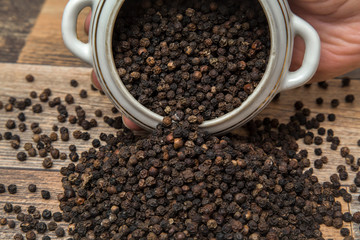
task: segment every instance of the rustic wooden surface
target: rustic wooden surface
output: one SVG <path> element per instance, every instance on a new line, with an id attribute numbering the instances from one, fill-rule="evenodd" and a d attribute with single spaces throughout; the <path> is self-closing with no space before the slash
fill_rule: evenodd
<path id="1" fill-rule="evenodd" d="M 44 1 L 45 0 L 22 0 L 21 4 L 17 1 L 0 0 L 0 62 L 16 62 L 23 46 L 24 46 L 27 35 L 30 32 L 33 25 Z"/>
<path id="2" fill-rule="evenodd" d="M 0 7 L 0 55 L 1 59 L 0 68 L 0 101 L 7 102 L 10 95 L 22 99 L 29 96 L 29 92 L 33 90 L 39 93 L 45 88 L 52 88 L 54 98 L 58 96 L 63 99 L 67 93 L 73 94 L 76 99 L 75 103 L 67 107 L 70 114 L 74 114 L 74 107 L 80 105 L 84 108 L 90 118 L 95 118 L 94 113 L 95 109 L 103 109 L 104 115 L 115 116 L 111 111 L 112 106 L 108 99 L 97 91 L 90 90 L 89 78 L 91 69 L 72 55 L 64 46 L 61 39 L 60 26 L 62 11 L 68 0 L 47 0 L 45 1 L 22 1 L 29 6 L 38 6 L 38 11 L 22 17 L 16 24 L 14 19 L 3 17 L 9 9 L 15 12 L 21 11 L 8 1 L 0 1 L 8 4 L 13 8 Z M 360 131 L 360 93 L 356 90 L 360 88 L 360 82 L 352 81 L 350 87 L 342 88 L 339 80 L 330 80 L 328 90 L 324 90 L 314 85 L 309 88 L 302 88 L 282 93 L 280 99 L 270 104 L 259 117 L 277 117 L 283 122 L 288 121 L 289 117 L 293 112 L 293 105 L 296 100 L 302 100 L 307 108 L 312 109 L 312 115 L 322 112 L 326 114 L 331 113 L 337 114 L 337 119 L 334 123 L 326 121 L 321 125 L 327 128 L 332 128 L 341 139 L 341 146 L 348 146 L 356 158 L 360 156 L 360 149 L 357 145 Z M 0 195 L 0 217 L 4 216 L 10 219 L 15 219 L 15 215 L 6 214 L 3 209 L 4 202 L 10 202 L 22 206 L 25 211 L 29 205 L 34 205 L 40 210 L 49 209 L 54 212 L 59 210 L 56 195 L 61 192 L 61 175 L 57 172 L 62 166 L 66 166 L 70 161 L 54 160 L 53 168 L 45 170 L 41 164 L 43 159 L 39 157 L 29 158 L 24 162 L 19 162 L 16 158 L 17 149 L 13 151 L 8 140 L 0 140 L 0 183 L 7 185 L 15 183 L 18 187 L 18 194 L 12 195 L 7 192 Z M 31 122 L 39 122 L 44 134 L 50 134 L 53 123 L 59 126 L 65 125 L 72 131 L 80 127 L 66 123 L 58 124 L 56 110 L 49 108 L 47 104 L 43 104 L 44 112 L 40 114 L 35 114 L 29 109 L 23 111 L 27 117 L 26 123 L 29 129 Z M 320 170 L 314 171 L 321 181 L 328 181 L 331 174 L 336 172 L 336 165 L 345 164 L 338 151 L 332 151 L 329 144 L 325 142 L 322 146 L 323 154 L 329 157 L 329 163 Z M 54 144 L 61 152 L 69 153 L 68 146 L 74 142 L 77 146 L 79 152 L 89 148 L 92 143 L 81 140 L 75 140 L 71 137 L 70 142 L 63 142 L 59 141 Z M 7 119 L 15 119 L 18 125 L 17 114 L 21 111 L 6 112 L 3 108 L 0 112 L 0 134 L 6 132 L 5 123 Z M 97 128 L 90 131 L 92 138 L 98 136 L 100 132 L 113 133 L 113 129 L 109 128 L 101 119 L 97 118 L 99 124 Z M 6 226 L 0 226 L 0 239 L 12 239 L 13 235 L 20 230 L 18 224 L 16 228 L 11 230 Z M 323 228 L 323 232 L 327 240 L 334 239 L 338 240 L 343 239 L 340 235 L 338 230 L 331 228 Z M 360 209 L 357 194 L 353 194 L 353 200 L 350 205 L 343 203 L 343 210 L 354 212 Z M 23 150 L 23 144 L 31 141 L 31 129 L 21 134 L 17 129 L 13 131 L 21 136 L 21 146 L 18 151 Z M 80 39 L 85 40 L 82 22 L 86 14 L 87 9 L 81 15 L 78 26 Z M 353 93 L 357 99 L 352 105 L 344 102 L 345 94 Z M 52 193 L 51 200 L 43 200 L 39 194 L 42 189 L 48 190 Z M 30 23 L 24 31 L 17 29 L 10 31 L 12 26 L 17 25 L 22 21 Z M 360 239 L 359 225 L 343 225 L 350 227 L 356 239 Z M 337 97 L 341 102 L 340 106 L 336 109 L 330 108 L 330 100 Z M 31 193 L 26 189 L 29 183 L 36 183 L 39 190 L 35 193 Z M 9 43 L 4 40 L 3 29 L 8 29 L 8 35 L 12 35 L 15 39 Z M 32 73 L 35 77 L 35 83 L 27 83 L 24 78 L 27 73 Z M 86 89 L 89 95 L 88 99 L 81 99 L 78 95 L 81 89 Z M 317 157 L 313 153 L 314 146 L 306 146 L 310 153 L 310 158 L 313 162 Z M 77 88 L 72 88 L 69 83 L 71 79 L 77 79 L 80 83 Z M 355 173 L 351 173 L 348 181 L 343 182 L 343 187 L 347 188 L 351 183 Z M 323 106 L 316 106 L 315 99 L 320 96 L 325 100 Z M 351 78 L 360 78 L 359 72 L 353 72 Z M 55 240 L 54 233 L 48 233 Z M 306 148 L 300 140 L 300 146 Z M 22 32 L 16 35 L 12 32 Z M 11 44 L 21 42 L 26 44 Z M 39 99 L 32 101 L 39 103 Z"/>
<path id="3" fill-rule="evenodd" d="M 23 63 L 37 64 L 61 66 L 87 66 L 89 65 L 76 58 L 69 52 L 62 41 L 61 30 L 62 11 L 68 1 L 64 0 L 47 0 L 44 4 L 37 19 L 37 20 L 32 32 L 28 36 L 26 43 L 20 54 L 18 62 Z M 84 30 L 84 20 L 90 8 L 86 8 L 80 13 L 78 20 L 78 37 L 83 41 L 87 40 Z"/>

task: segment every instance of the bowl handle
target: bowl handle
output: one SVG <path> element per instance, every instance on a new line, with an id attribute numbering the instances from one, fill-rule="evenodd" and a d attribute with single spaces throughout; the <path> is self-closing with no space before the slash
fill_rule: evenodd
<path id="1" fill-rule="evenodd" d="M 320 55 L 321 45 L 319 36 L 315 29 L 308 23 L 301 18 L 293 14 L 291 18 L 291 23 L 294 30 L 295 35 L 300 36 L 304 41 L 306 47 L 303 60 L 302 65 L 299 69 L 293 72 L 291 71 L 288 72 L 282 84 L 280 91 L 292 89 L 300 86 L 306 83 L 315 73 L 318 67 L 320 59 Z"/>
<path id="2" fill-rule="evenodd" d="M 88 64 L 93 65 L 92 56 L 92 52 L 90 42 L 86 43 L 81 42 L 77 37 L 77 29 L 76 31 L 77 23 L 77 19 L 80 11 L 86 7 L 91 7 L 93 10 L 98 0 L 70 0 L 67 4 L 64 10 L 62 21 L 62 36 L 65 44 L 68 49 L 76 56 Z"/>

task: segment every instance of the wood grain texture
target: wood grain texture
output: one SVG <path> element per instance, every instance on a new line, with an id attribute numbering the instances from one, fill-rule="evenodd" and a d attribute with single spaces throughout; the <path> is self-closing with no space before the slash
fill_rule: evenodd
<path id="1" fill-rule="evenodd" d="M 33 29 L 29 36 L 23 49 L 19 57 L 18 63 L 27 63 L 45 65 L 70 66 L 74 67 L 77 66 L 89 66 L 77 58 L 66 48 L 63 42 L 61 34 L 61 26 L 62 14 L 68 0 L 46 0 Z M 87 37 L 84 31 L 84 21 L 90 9 L 88 8 L 80 13 L 78 20 L 78 38 L 86 43 Z"/>
<path id="2" fill-rule="evenodd" d="M 90 90 L 90 85 L 89 81 L 90 69 L 86 68 L 78 68 L 16 64 L 0 64 L 0 79 L 2 79 L 2 87 L 0 91 L 0 101 L 6 102 L 9 96 L 15 96 L 20 99 L 28 97 L 30 91 L 34 90 L 39 93 L 45 88 L 51 88 L 53 93 L 51 98 L 59 96 L 63 101 L 65 94 L 70 93 L 74 95 L 76 103 L 68 106 L 69 114 L 74 114 L 74 107 L 79 104 L 85 109 L 89 118 L 95 118 L 94 113 L 95 109 L 103 109 L 104 115 L 115 116 L 111 111 L 112 105 L 107 98 L 94 91 Z M 360 82 L 354 80 L 348 88 L 340 88 L 340 80 L 331 80 L 327 91 L 319 88 L 315 85 L 308 89 L 302 88 L 282 93 L 279 101 L 272 102 L 258 117 L 277 117 L 282 122 L 287 122 L 293 111 L 293 105 L 296 100 L 303 100 L 305 107 L 311 108 L 313 116 L 321 112 L 326 114 L 331 113 L 337 113 L 337 122 L 324 122 L 321 126 L 334 129 L 335 135 L 341 137 L 341 146 L 349 146 L 355 157 L 360 156 L 360 149 L 357 145 L 360 129 L 358 123 L 360 119 L 360 101 L 356 100 L 353 104 L 344 103 L 344 96 L 350 92 L 355 94 L 356 99 L 360 99 L 360 94 L 356 91 L 360 86 Z M 55 198 L 57 193 L 61 191 L 60 181 L 61 177 L 57 172 L 62 166 L 66 166 L 70 161 L 54 160 L 54 168 L 47 170 L 43 169 L 41 165 L 43 159 L 39 157 L 30 158 L 24 162 L 19 162 L 15 157 L 17 152 L 23 150 L 23 144 L 31 141 L 32 134 L 31 129 L 22 134 L 15 130 L 22 138 L 21 148 L 17 151 L 10 148 L 9 141 L 4 140 L 0 141 L 0 183 L 10 184 L 14 183 L 18 185 L 19 193 L 15 195 L 9 195 L 8 193 L 0 194 L 0 215 L 4 214 L 2 207 L 4 202 L 11 201 L 25 207 L 31 204 L 48 207 L 55 210 L 59 208 Z M 56 118 L 56 109 L 49 108 L 47 104 L 43 104 L 44 110 L 43 114 L 35 114 L 29 109 L 24 111 L 27 117 L 26 123 L 28 127 L 32 122 L 39 122 L 44 134 L 49 134 L 53 124 L 68 127 L 71 132 L 81 127 L 69 123 L 59 124 Z M 329 144 L 325 142 L 322 146 L 325 155 L 329 157 L 329 163 L 320 170 L 314 170 L 320 181 L 329 181 L 329 176 L 336 171 L 336 165 L 345 164 L 338 151 L 330 151 Z M 56 141 L 53 145 L 62 152 L 69 153 L 68 146 L 73 143 L 77 145 L 79 153 L 91 147 L 91 142 L 71 138 L 69 142 Z M 36 183 L 40 189 L 50 189 L 52 193 L 52 201 L 41 200 L 38 193 L 34 194 L 27 192 L 26 188 L 29 183 Z M 21 111 L 7 112 L 3 108 L 0 112 L 0 133 L 6 132 L 5 123 L 7 119 L 14 119 L 18 122 L 16 116 Z M 114 129 L 108 127 L 101 119 L 97 118 L 99 127 L 89 131 L 93 139 L 101 132 L 114 133 Z M 322 227 L 326 239 L 342 240 L 337 229 Z M 353 212 L 360 208 L 354 194 L 354 199 L 350 205 L 343 203 L 343 210 Z M 0 234 L 0 239 L 10 239 L 15 231 L 2 227 Z M 300 139 L 299 145 L 309 150 L 309 157 L 312 161 L 318 157 L 314 156 L 313 150 L 317 146 L 305 146 Z M 330 100 L 337 97 L 341 102 L 340 106 L 334 110 L 330 106 Z M 86 89 L 89 95 L 88 99 L 82 99 L 77 95 L 81 89 Z M 34 83 L 25 82 L 24 76 L 31 72 L 35 77 Z M 349 170 L 350 176 L 348 181 L 343 182 L 344 188 L 350 185 L 355 174 Z M 74 78 L 81 84 L 76 88 L 70 87 L 69 81 Z M 320 96 L 324 97 L 324 104 L 320 106 L 315 105 L 315 99 Z M 354 229 L 356 239 L 360 239 L 360 235 L 357 230 L 360 226 L 356 225 L 351 228 Z M 39 103 L 38 99 L 33 103 Z"/>
<path id="3" fill-rule="evenodd" d="M 43 113 L 39 114 L 34 114 L 30 108 L 23 111 L 16 110 L 6 113 L 4 109 L 0 110 L 0 134 L 10 130 L 5 128 L 5 122 L 9 119 L 14 119 L 18 125 L 19 123 L 17 116 L 19 112 L 24 112 L 27 118 L 25 122 L 29 128 L 25 133 L 20 133 L 17 128 L 11 131 L 21 137 L 21 147 L 17 150 L 10 148 L 10 142 L 4 139 L 0 141 L 0 182 L 6 185 L 17 184 L 19 193 L 12 195 L 7 192 L 0 195 L 0 215 L 14 220 L 17 217 L 13 214 L 6 214 L 3 209 L 4 203 L 11 202 L 16 205 L 20 205 L 26 211 L 27 207 L 31 205 L 35 206 L 40 210 L 49 209 L 53 211 L 60 211 L 56 195 L 62 191 L 61 182 L 62 177 L 59 172 L 60 168 L 68 165 L 71 160 L 54 160 L 54 166 L 50 169 L 43 169 L 42 164 L 43 158 L 39 157 L 28 158 L 25 162 L 19 162 L 16 158 L 17 151 L 24 151 L 23 146 L 25 142 L 32 142 L 32 133 L 30 129 L 30 124 L 34 122 L 39 122 L 44 134 L 51 133 L 53 124 L 60 126 L 66 126 L 71 132 L 76 129 L 81 129 L 78 125 L 59 124 L 56 117 L 57 113 L 56 108 L 50 108 L 47 103 L 43 103 Z M 75 114 L 74 107 L 80 104 L 86 111 L 87 117 L 91 118 L 95 118 L 94 111 L 101 108 L 104 114 L 112 117 L 116 116 L 111 111 L 112 105 L 106 97 L 90 89 L 90 69 L 86 68 L 76 68 L 31 65 L 15 64 L 0 64 L 0 77 L 2 86 L 0 89 L 0 100 L 5 104 L 10 96 L 14 96 L 18 99 L 23 99 L 29 96 L 29 91 L 36 91 L 39 93 L 45 88 L 49 88 L 53 91 L 51 99 L 59 96 L 64 103 L 65 94 L 72 93 L 75 99 L 75 103 L 67 106 L 69 114 Z M 78 152 L 84 151 L 91 147 L 91 141 L 76 140 L 71 136 L 69 142 L 56 141 L 53 145 L 61 151 L 70 154 L 68 147 L 71 144 L 76 144 Z M 99 136 L 100 132 L 115 133 L 114 129 L 108 127 L 102 120 L 102 118 L 97 118 L 99 127 L 94 129 L 90 132 L 92 137 L 95 138 Z M 0 239 L 6 240 L 12 239 L 14 234 L 20 231 L 18 221 L 16 229 L 10 229 L 6 226 L 0 226 Z M 50 200 L 42 200 L 40 193 L 42 189 L 51 191 L 52 196 Z M 31 193 L 26 189 L 29 183 L 35 183 L 38 187 L 37 193 Z M 34 83 L 27 83 L 24 77 L 27 73 L 32 73 L 35 78 Z M 79 94 L 81 89 L 87 89 L 89 98 L 85 99 L 80 99 Z M 78 79 L 79 85 L 76 89 L 70 86 L 70 79 Z M 54 234 L 48 232 L 47 234 L 53 239 L 57 239 Z M 40 103 L 39 99 L 34 99 L 33 103 Z M 67 223 L 60 224 L 67 229 Z"/>
<path id="4" fill-rule="evenodd" d="M 34 24 L 38 14 L 44 1 L 45 0 L 22 0 L 20 5 L 20 1 L 14 1 L 0 0 L 0 62 L 16 62 L 21 51 L 25 43 L 27 35 L 29 34 Z"/>
<path id="5" fill-rule="evenodd" d="M 14 169 L 0 169 L 0 183 L 11 183 L 17 185 L 17 194 L 10 194 L 7 192 L 0 195 L 0 217 L 5 217 L 9 220 L 13 220 L 17 223 L 15 229 L 10 229 L 6 226 L 0 226 L 0 239 L 5 240 L 13 239 L 13 237 L 16 233 L 20 233 L 19 221 L 16 220 L 16 214 L 12 213 L 5 213 L 3 207 L 5 203 L 10 202 L 15 206 L 16 205 L 21 206 L 23 213 L 27 213 L 27 208 L 30 206 L 34 206 L 41 212 L 46 209 L 52 211 L 52 213 L 60 211 L 58 202 L 56 197 L 61 191 L 61 182 L 58 180 L 62 178 L 58 172 L 55 173 L 50 171 L 34 171 Z M 47 200 L 42 199 L 41 194 L 41 190 L 47 190 L 51 192 L 51 198 Z M 36 183 L 38 190 L 34 193 L 30 193 L 27 188 L 29 183 Z M 47 231 L 46 235 L 50 236 L 53 239 L 58 239 L 54 233 Z M 64 221 L 57 224 L 67 230 L 67 225 Z M 37 240 L 42 238 L 43 234 L 38 234 Z M 44 223 L 49 224 L 48 220 Z"/>

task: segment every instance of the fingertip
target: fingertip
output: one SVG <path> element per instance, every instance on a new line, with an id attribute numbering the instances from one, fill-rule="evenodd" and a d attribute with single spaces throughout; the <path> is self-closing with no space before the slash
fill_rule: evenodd
<path id="1" fill-rule="evenodd" d="M 123 124 L 128 128 L 133 131 L 139 131 L 143 130 L 142 128 L 137 125 L 132 121 L 131 120 L 124 116 L 123 117 Z"/>
<path id="2" fill-rule="evenodd" d="M 89 29 L 91 20 L 91 9 L 85 20 L 84 27 L 85 32 L 88 36 L 89 33 Z"/>
<path id="3" fill-rule="evenodd" d="M 91 75 L 91 80 L 94 86 L 99 90 L 101 90 L 101 86 L 93 69 Z"/>

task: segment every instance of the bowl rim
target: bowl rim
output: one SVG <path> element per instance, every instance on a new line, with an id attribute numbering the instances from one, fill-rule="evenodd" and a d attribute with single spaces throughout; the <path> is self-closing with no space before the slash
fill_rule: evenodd
<path id="1" fill-rule="evenodd" d="M 237 108 L 222 116 L 211 120 L 204 121 L 199 127 L 211 133 L 218 134 L 228 132 L 237 127 L 244 124 L 250 120 L 260 111 L 265 107 L 278 92 L 282 81 L 287 73 L 291 58 L 290 50 L 293 44 L 293 38 L 291 33 L 290 18 L 291 13 L 285 0 L 268 1 L 266 0 L 258 0 L 266 16 L 269 27 L 271 44 L 270 53 L 266 70 L 262 78 L 252 94 Z M 143 128 L 150 130 L 155 128 L 162 120 L 163 116 L 158 115 L 142 105 L 132 96 L 123 83 L 118 75 L 113 56 L 112 46 L 113 30 L 117 16 L 125 0 L 111 1 L 102 0 L 97 5 L 91 30 L 91 38 L 93 46 L 93 53 L 94 67 L 104 91 L 120 111 Z"/>

